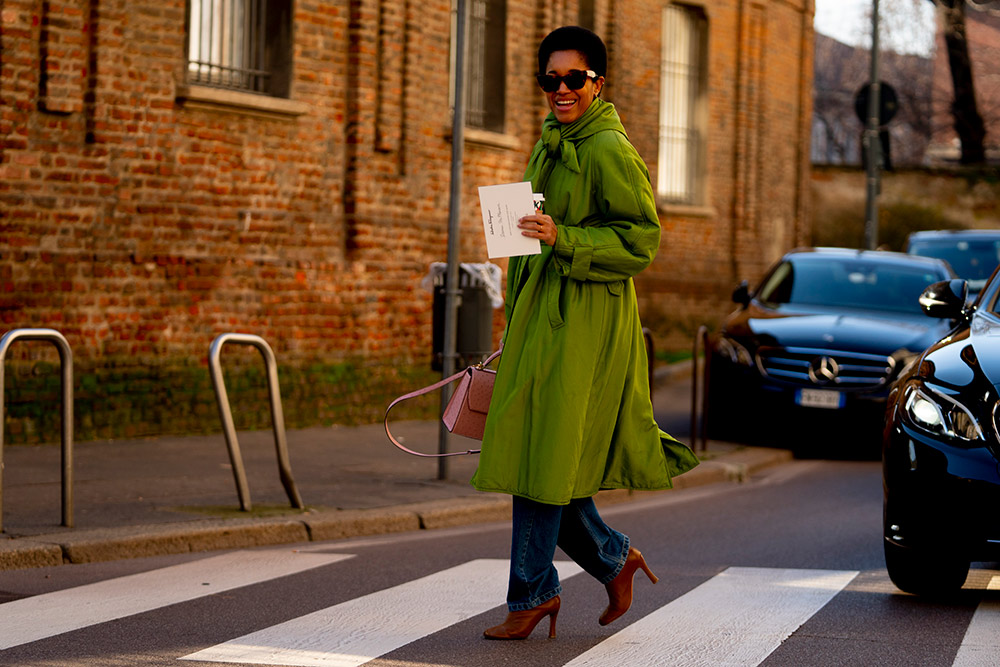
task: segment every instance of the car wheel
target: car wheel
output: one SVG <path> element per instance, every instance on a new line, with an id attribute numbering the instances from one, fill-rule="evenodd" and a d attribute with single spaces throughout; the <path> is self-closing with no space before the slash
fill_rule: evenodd
<path id="1" fill-rule="evenodd" d="M 884 552 L 886 567 L 891 580 L 900 590 L 917 595 L 926 596 L 939 596 L 953 593 L 961 589 L 968 575 L 970 562 L 966 559 L 932 549 L 926 549 L 903 547 L 888 540 L 884 540 Z"/>
<path id="2" fill-rule="evenodd" d="M 706 433 L 708 438 L 713 440 L 739 442 L 746 439 L 748 424 L 746 416 L 740 408 L 741 403 L 738 397 L 729 389 L 732 384 L 729 373 L 720 370 L 713 364 L 708 382 L 708 394 L 703 408 L 706 412 Z"/>
<path id="3" fill-rule="evenodd" d="M 732 422 L 725 419 L 725 404 L 716 393 L 709 396 L 707 414 L 705 420 L 706 435 L 709 439 L 726 441 L 731 439 L 733 435 Z"/>
<path id="4" fill-rule="evenodd" d="M 727 393 L 710 391 L 708 402 L 706 425 L 706 434 L 709 439 L 730 442 L 738 442 L 746 440 L 748 436 L 747 427 L 748 425 L 744 417 L 732 409 L 731 397 Z"/>

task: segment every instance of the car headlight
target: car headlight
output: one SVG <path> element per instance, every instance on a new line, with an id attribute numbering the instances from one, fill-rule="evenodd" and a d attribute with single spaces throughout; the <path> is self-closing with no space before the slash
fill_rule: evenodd
<path id="1" fill-rule="evenodd" d="M 907 388 L 904 403 L 905 412 L 911 422 L 916 426 L 931 433 L 944 436 L 968 443 L 974 443 L 985 439 L 978 421 L 967 407 L 950 397 L 926 385 L 912 385 Z"/>
<path id="2" fill-rule="evenodd" d="M 746 366 L 755 366 L 753 357 L 746 347 L 733 339 L 724 336 L 720 336 L 715 347 L 715 353 L 716 353 L 726 358 L 733 363 Z"/>

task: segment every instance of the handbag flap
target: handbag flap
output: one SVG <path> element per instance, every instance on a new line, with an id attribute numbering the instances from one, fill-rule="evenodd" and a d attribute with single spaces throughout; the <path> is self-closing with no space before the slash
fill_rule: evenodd
<path id="1" fill-rule="evenodd" d="M 470 409 L 476 412 L 487 414 L 489 409 L 494 383 L 496 372 L 488 369 L 471 368 L 471 381 L 468 392 L 468 404 Z"/>
<path id="2" fill-rule="evenodd" d="M 442 419 L 449 431 L 453 431 L 454 427 L 460 416 L 463 409 L 467 402 L 468 389 L 471 382 L 471 372 L 467 370 L 461 378 L 444 411 Z"/>

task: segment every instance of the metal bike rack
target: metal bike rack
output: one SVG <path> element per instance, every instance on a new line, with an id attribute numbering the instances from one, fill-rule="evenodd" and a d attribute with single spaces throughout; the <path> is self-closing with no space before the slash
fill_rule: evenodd
<path id="1" fill-rule="evenodd" d="M 256 335 L 235 333 L 226 333 L 218 336 L 210 346 L 209 361 L 212 381 L 224 430 L 238 493 L 241 510 L 249 512 L 252 508 L 247 479 L 223 376 L 220 359 L 222 348 L 227 343 L 252 345 L 260 351 L 266 363 L 272 425 L 275 440 L 280 478 L 292 506 L 301 510 L 304 506 L 292 476 L 288 455 L 284 421 L 279 389 L 276 360 L 272 350 L 264 339 Z"/>
<path id="2" fill-rule="evenodd" d="M 707 451 L 707 418 L 709 408 L 708 393 L 709 373 L 708 328 L 704 326 L 700 326 L 696 334 L 693 345 L 692 372 L 692 383 L 690 428 L 692 441 L 695 451 Z M 701 379 L 701 392 L 699 396 L 699 379 Z M 701 371 L 699 374 L 699 359 L 701 359 Z"/>
<path id="3" fill-rule="evenodd" d="M 53 329 L 35 328 L 24 328 L 8 331 L 0 340 L 0 532 L 2 532 L 2 506 L 3 442 L 5 418 L 4 381 L 4 370 L 6 353 L 12 344 L 18 340 L 51 341 L 57 346 L 61 363 L 62 409 L 61 439 L 62 443 L 62 526 L 73 528 L 73 386 L 72 353 L 68 343 L 62 334 Z"/>

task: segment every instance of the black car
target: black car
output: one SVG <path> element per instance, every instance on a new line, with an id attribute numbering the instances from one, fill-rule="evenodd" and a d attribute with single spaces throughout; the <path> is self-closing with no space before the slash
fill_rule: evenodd
<path id="1" fill-rule="evenodd" d="M 751 292 L 744 282 L 732 295 L 739 306 L 707 342 L 706 415 L 707 436 L 712 439 L 787 445 L 799 454 L 819 454 L 822 446 L 834 445 L 840 454 L 877 456 L 890 383 L 907 363 L 943 335 L 952 325 L 947 318 L 929 320 L 915 300 L 929 284 L 956 277 L 944 261 L 881 251 L 863 251 L 838 248 L 811 248 L 792 251 L 782 257 Z"/>
<path id="2" fill-rule="evenodd" d="M 935 230 L 915 232 L 908 236 L 905 253 L 938 258 L 947 261 L 959 277 L 968 281 L 969 292 L 974 295 L 979 292 L 1000 261 L 1000 230 Z"/>
<path id="3" fill-rule="evenodd" d="M 1000 560 L 1000 514 L 992 510 L 1000 506 L 1000 390 L 1000 303 L 1000 281 L 996 270 L 974 303 L 967 305 L 967 283 L 959 279 L 932 285 L 919 299 L 926 313 L 935 318 L 957 318 L 957 326 L 912 362 L 894 383 L 889 396 L 883 440 L 884 540 L 885 562 L 891 579 L 899 589 L 918 594 L 937 594 L 958 590 L 966 579 L 971 562 Z"/>

